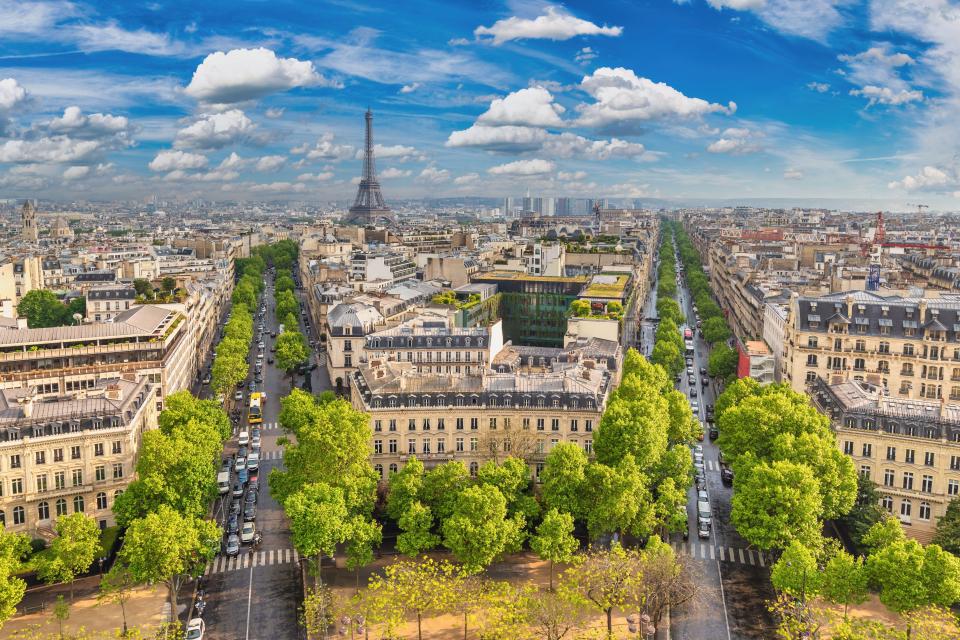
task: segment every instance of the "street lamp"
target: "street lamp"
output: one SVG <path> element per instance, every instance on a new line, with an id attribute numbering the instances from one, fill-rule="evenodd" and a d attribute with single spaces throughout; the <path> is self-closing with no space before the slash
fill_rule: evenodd
<path id="1" fill-rule="evenodd" d="M 656 632 L 656 628 L 652 623 L 650 616 L 645 613 L 641 614 L 632 613 L 626 617 L 629 633 L 637 633 L 638 640 L 651 640 L 654 636 Z"/>

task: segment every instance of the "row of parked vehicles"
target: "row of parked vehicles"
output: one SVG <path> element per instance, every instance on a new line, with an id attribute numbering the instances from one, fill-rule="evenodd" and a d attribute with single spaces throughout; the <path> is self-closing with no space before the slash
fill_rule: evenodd
<path id="1" fill-rule="evenodd" d="M 240 431 L 238 438 L 238 451 L 233 457 L 225 458 L 218 477 L 219 490 L 222 495 L 230 495 L 231 500 L 229 510 L 226 517 L 225 532 L 227 536 L 225 551 L 227 555 L 234 556 L 239 554 L 241 544 L 255 544 L 260 540 L 255 524 L 260 485 L 259 478 L 259 467 L 261 451 L 261 434 L 259 428 L 255 427 L 250 432 Z"/>

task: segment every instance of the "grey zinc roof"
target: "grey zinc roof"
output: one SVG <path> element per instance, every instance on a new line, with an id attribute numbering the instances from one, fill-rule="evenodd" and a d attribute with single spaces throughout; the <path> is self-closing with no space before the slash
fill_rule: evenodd
<path id="1" fill-rule="evenodd" d="M 108 322 L 70 326 L 28 329 L 15 329 L 0 327 L 0 346 L 27 345 L 66 341 L 64 342 L 117 338 L 151 335 L 158 331 L 164 319 L 176 312 L 151 305 L 142 305 L 121 313 L 116 316 L 113 322 Z"/>
<path id="2" fill-rule="evenodd" d="M 351 303 L 341 303 L 335 306 L 328 312 L 327 319 L 328 324 L 332 327 L 343 327 L 347 326 L 356 327 L 361 327 L 370 324 L 377 324 L 384 321 L 384 319 L 380 312 L 374 307 L 364 303 L 353 302 Z"/>

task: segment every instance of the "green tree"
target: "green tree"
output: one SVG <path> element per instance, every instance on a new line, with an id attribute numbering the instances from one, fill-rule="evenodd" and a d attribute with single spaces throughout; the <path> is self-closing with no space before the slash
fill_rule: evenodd
<path id="1" fill-rule="evenodd" d="M 284 291 L 294 291 L 294 281 L 288 274 L 279 274 L 275 281 L 275 292 L 278 294 Z"/>
<path id="2" fill-rule="evenodd" d="M 431 509 L 433 516 L 442 523 L 452 516 L 461 494 L 471 483 L 470 475 L 465 465 L 460 461 L 451 461 L 436 466 L 424 475 L 422 487 L 420 493 L 420 500 Z"/>
<path id="3" fill-rule="evenodd" d="M 594 435 L 594 447 L 597 461 L 610 466 L 616 465 L 627 454 L 631 455 L 641 470 L 646 471 L 656 465 L 667 447 L 668 434 L 670 430 L 669 407 L 667 399 L 651 391 L 633 400 L 627 400 L 621 396 L 609 401 Z"/>
<path id="4" fill-rule="evenodd" d="M 28 327 L 33 328 L 51 327 L 60 326 L 73 323 L 72 312 L 69 312 L 67 307 L 51 290 L 37 289 L 28 292 L 21 299 L 17 306 L 17 312 L 19 316 L 27 318 Z"/>
<path id="5" fill-rule="evenodd" d="M 621 532 L 642 536 L 650 533 L 654 525 L 654 510 L 646 478 L 639 470 L 631 454 L 626 454 L 614 468 L 598 463 L 592 463 L 587 466 L 585 473 L 587 490 L 586 501 L 586 519 L 590 536 L 594 539 L 604 533 Z"/>
<path id="6" fill-rule="evenodd" d="M 522 516 L 507 517 L 506 500 L 498 489 L 492 486 L 474 486 L 466 489 L 460 494 L 453 513 L 442 525 L 444 545 L 452 552 L 467 573 L 479 573 L 505 552 L 518 549 L 524 538 L 524 522 Z"/>
<path id="7" fill-rule="evenodd" d="M 531 473 L 528 464 L 521 459 L 510 456 L 499 462 L 489 461 L 479 467 L 476 480 L 477 484 L 497 487 L 503 495 L 507 502 L 508 514 L 512 516 L 517 513 L 522 514 L 526 520 L 539 516 L 539 507 L 536 501 L 529 493 L 531 482 Z"/>
<path id="8" fill-rule="evenodd" d="M 73 597 L 73 580 L 79 575 L 87 571 L 95 559 L 100 548 L 100 530 L 95 520 L 86 514 L 79 512 L 57 518 L 55 526 L 57 536 L 50 545 L 50 556 L 40 565 L 38 573 L 41 578 L 48 583 L 71 582 L 71 601 Z"/>
<path id="9" fill-rule="evenodd" d="M 823 569 L 821 577 L 821 595 L 830 602 L 844 606 L 844 619 L 847 618 L 848 609 L 851 604 L 859 604 L 867 600 L 868 592 L 868 575 L 862 558 L 856 558 L 845 551 L 839 549 L 827 562 Z"/>
<path id="10" fill-rule="evenodd" d="M 369 591 L 374 601 L 374 621 L 385 625 L 385 637 L 394 637 L 394 630 L 411 615 L 417 618 L 418 638 L 422 640 L 422 617 L 444 613 L 455 599 L 455 568 L 448 562 L 425 558 L 422 562 L 399 561 L 385 567 L 383 575 L 373 574 L 369 584 Z"/>
<path id="11" fill-rule="evenodd" d="M 793 540 L 786 548 L 771 570 L 771 581 L 776 589 L 795 598 L 804 598 L 819 594 L 821 587 L 821 576 L 815 553 L 799 541 Z"/>
<path id="12" fill-rule="evenodd" d="M 945 513 L 938 521 L 936 527 L 936 532 L 933 542 L 939 545 L 945 550 L 955 555 L 960 554 L 960 499 L 954 498 L 949 502 Z"/>
<path id="13" fill-rule="evenodd" d="M 161 289 L 165 292 L 172 292 L 176 287 L 176 282 L 175 278 L 167 276 L 162 279 L 161 284 Z"/>
<path id="14" fill-rule="evenodd" d="M 149 280 L 141 278 L 133 279 L 133 284 L 136 294 L 145 298 L 146 299 L 152 299 L 154 296 L 152 283 Z"/>
<path id="15" fill-rule="evenodd" d="M 574 525 L 573 517 L 568 513 L 561 513 L 555 509 L 551 509 L 537 528 L 535 535 L 530 538 L 531 549 L 542 559 L 550 562 L 550 576 L 549 589 L 553 592 L 554 562 L 569 562 L 578 548 L 578 542 L 573 535 Z"/>
<path id="16" fill-rule="evenodd" d="M 409 504 L 405 512 L 400 516 L 398 524 L 402 532 L 397 536 L 396 547 L 397 551 L 409 557 L 417 557 L 423 552 L 435 548 L 440 542 L 440 538 L 432 533 L 433 517 L 430 508 L 417 501 Z"/>
<path id="17" fill-rule="evenodd" d="M 818 517 L 822 510 L 819 483 L 808 467 L 790 462 L 778 461 L 771 464 L 765 462 L 757 463 L 745 474 L 738 472 L 739 480 L 732 500 L 731 521 L 743 537 L 754 546 L 764 550 L 784 547 L 794 540 L 809 546 L 819 537 L 820 527 Z"/>
<path id="18" fill-rule="evenodd" d="M 703 337 L 709 344 L 713 345 L 717 343 L 724 342 L 731 337 L 731 333 L 725 321 L 720 317 L 712 317 L 703 322 L 702 327 Z"/>
<path id="19" fill-rule="evenodd" d="M 570 309 L 571 314 L 575 317 L 589 317 L 592 312 L 590 302 L 587 300 L 578 299 L 571 302 Z"/>
<path id="20" fill-rule="evenodd" d="M 684 361 L 682 353 L 675 343 L 663 341 L 657 341 L 654 346 L 650 360 L 654 363 L 660 365 L 674 377 L 680 374 L 684 367 Z"/>
<path id="21" fill-rule="evenodd" d="M 314 564 L 317 580 L 316 586 L 322 585 L 321 562 L 323 555 L 334 556 L 337 545 L 347 540 L 351 533 L 351 529 L 343 492 L 340 488 L 321 483 L 314 483 L 305 486 L 299 491 L 288 497 L 283 504 L 285 512 L 289 519 L 293 543 L 298 552 L 311 560 Z"/>
<path id="22" fill-rule="evenodd" d="M 374 559 L 374 548 L 379 546 L 382 542 L 382 531 L 381 526 L 377 521 L 355 513 L 346 525 L 349 531 L 346 547 L 346 566 L 348 570 L 354 570 L 356 578 L 356 588 L 359 593 L 359 572 L 361 568 L 372 563 Z"/>
<path id="23" fill-rule="evenodd" d="M 586 553 L 576 557 L 573 566 L 564 572 L 561 588 L 562 593 L 586 603 L 606 615 L 608 637 L 613 638 L 612 613 L 614 609 L 623 609 L 632 602 L 632 597 L 638 585 L 642 560 L 640 550 L 626 550 L 615 542 L 608 550 L 592 548 Z"/>
<path id="24" fill-rule="evenodd" d="M 551 449 L 547 456 L 540 476 L 542 501 L 546 508 L 568 513 L 581 518 L 585 511 L 583 496 L 585 488 L 585 473 L 588 463 L 588 459 L 582 448 L 575 443 L 561 442 Z"/>
<path id="25" fill-rule="evenodd" d="M 17 606 L 24 596 L 26 589 L 26 583 L 17 576 L 22 566 L 22 560 L 30 552 L 30 542 L 28 537 L 24 534 L 9 532 L 0 528 L 0 627 L 7 620 L 15 614 Z"/>
<path id="26" fill-rule="evenodd" d="M 122 620 L 122 637 L 128 637 L 128 627 L 125 607 L 137 586 L 137 583 L 129 569 L 125 564 L 118 562 L 101 578 L 97 604 L 108 603 L 118 604 L 121 608 Z"/>
<path id="27" fill-rule="evenodd" d="M 284 333 L 278 336 L 276 342 L 276 358 L 277 366 L 288 373 L 292 373 L 295 369 L 306 361 L 310 354 L 308 346 L 303 336 L 299 331 L 293 330 L 285 330 Z"/>
<path id="28" fill-rule="evenodd" d="M 419 500 L 419 494 L 423 486 L 424 468 L 422 462 L 412 455 L 402 469 L 390 475 L 386 506 L 386 510 L 389 517 L 398 521 L 403 515 L 407 513 L 411 505 Z"/>
<path id="29" fill-rule="evenodd" d="M 57 597 L 53 609 L 53 614 L 58 623 L 60 640 L 64 640 L 64 625 L 70 616 L 70 604 L 64 599 L 63 595 L 57 595 Z"/>
<path id="30" fill-rule="evenodd" d="M 837 448 L 835 434 L 824 429 L 813 432 L 805 432 L 795 436 L 791 433 L 784 433 L 775 438 L 772 451 L 773 459 L 790 461 L 809 466 L 819 483 L 822 505 L 821 519 L 835 519 L 849 512 L 854 504 L 857 492 L 857 475 L 852 459 Z"/>
<path id="31" fill-rule="evenodd" d="M 857 479 L 857 494 L 852 509 L 839 520 L 844 524 L 856 550 L 861 554 L 865 553 L 866 549 L 862 541 L 864 536 L 872 526 L 886 518 L 888 514 L 880 505 L 881 496 L 874 482 L 868 478 L 858 474 Z"/>
<path id="32" fill-rule="evenodd" d="M 872 526 L 864 535 L 862 539 L 862 543 L 870 554 L 894 543 L 905 540 L 906 538 L 899 520 L 885 513 L 883 518 Z"/>
<path id="33" fill-rule="evenodd" d="M 127 565 L 134 580 L 138 582 L 162 583 L 167 587 L 169 600 L 174 616 L 178 610 L 177 597 L 184 582 L 191 576 L 200 576 L 207 562 L 213 558 L 217 542 L 221 536 L 221 529 L 214 523 L 198 517 L 183 515 L 166 505 L 160 505 L 155 513 L 151 513 L 130 523 L 119 555 L 120 561 Z"/>
<path id="34" fill-rule="evenodd" d="M 716 377 L 724 379 L 728 379 L 736 373 L 737 365 L 739 356 L 736 350 L 722 343 L 716 345 L 711 349 L 708 360 L 708 374 L 712 377 Z"/>

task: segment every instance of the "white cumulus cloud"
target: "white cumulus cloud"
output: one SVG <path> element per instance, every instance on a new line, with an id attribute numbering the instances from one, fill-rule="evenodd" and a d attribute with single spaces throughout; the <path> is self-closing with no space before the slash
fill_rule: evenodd
<path id="1" fill-rule="evenodd" d="M 291 153 L 298 155 L 303 155 L 309 160 L 319 160 L 317 159 L 332 161 L 346 159 L 354 155 L 355 151 L 354 147 L 350 145 L 343 145 L 335 143 L 334 138 L 334 134 L 328 132 L 323 134 L 318 140 L 316 144 L 312 146 L 307 143 L 291 148 Z"/>
<path id="2" fill-rule="evenodd" d="M 791 167 L 786 169 L 783 173 L 783 178 L 789 180 L 799 180 L 803 178 L 804 174 L 802 170 L 795 168 Z"/>
<path id="3" fill-rule="evenodd" d="M 844 22 L 839 7 L 845 4 L 849 4 L 849 0 L 707 0 L 708 4 L 716 10 L 729 9 L 737 11 L 751 11 L 761 20 L 778 31 L 788 34 L 820 41 L 824 41 L 830 32 Z"/>
<path id="4" fill-rule="evenodd" d="M 505 97 L 494 99 L 491 103 L 489 109 L 477 119 L 477 124 L 486 125 L 517 125 L 543 127 L 564 126 L 560 116 L 566 110 L 560 105 L 555 103 L 551 94 L 548 90 L 542 87 L 537 86 L 519 90 L 509 94 Z"/>
<path id="5" fill-rule="evenodd" d="M 878 104 L 895 106 L 923 100 L 923 91 L 913 89 L 901 74 L 902 70 L 915 64 L 915 60 L 906 53 L 892 51 L 888 44 L 880 44 L 854 55 L 841 55 L 837 58 L 848 65 L 843 75 L 852 84 L 859 88 L 850 90 L 850 95 L 867 98 L 869 107 Z"/>
<path id="6" fill-rule="evenodd" d="M 405 162 L 409 160 L 424 160 L 425 158 L 417 149 L 411 146 L 399 145 L 386 145 L 374 144 L 374 154 L 377 159 L 384 159 L 388 158 L 395 159 L 399 162 Z M 363 159 L 363 149 L 358 149 L 355 155 L 356 159 Z"/>
<path id="7" fill-rule="evenodd" d="M 9 140 L 0 145 L 0 162 L 7 163 L 47 163 L 54 164 L 61 163 L 80 162 L 86 160 L 101 150 L 102 145 L 100 141 L 94 140 L 75 140 L 67 136 L 41 137 L 34 140 Z"/>
<path id="8" fill-rule="evenodd" d="M 594 103 L 579 106 L 580 114 L 579 123 L 586 126 L 602 126 L 672 117 L 695 117 L 713 113 L 733 114 L 736 110 L 736 103 L 730 102 L 727 106 L 688 96 L 662 82 L 658 83 L 644 77 L 638 77 L 631 69 L 602 67 L 581 80 L 581 88 L 595 99 Z"/>
<path id="9" fill-rule="evenodd" d="M 722 154 L 743 154 L 755 152 L 761 149 L 756 138 L 763 137 L 759 132 L 755 132 L 748 129 L 739 128 L 728 128 L 723 131 L 720 138 L 707 146 L 706 150 L 711 153 Z"/>
<path id="10" fill-rule="evenodd" d="M 519 160 L 492 167 L 487 170 L 491 175 L 526 176 L 539 175 L 549 173 L 553 171 L 556 165 L 553 162 L 541 159 L 531 159 L 527 160 Z"/>
<path id="11" fill-rule="evenodd" d="M 615 137 L 608 140 L 593 140 L 567 132 L 561 134 L 548 136 L 541 149 L 557 157 L 569 158 L 574 157 L 583 157 L 593 160 L 604 160 L 614 157 L 634 157 L 643 155 L 646 151 L 643 144 L 629 142 Z"/>
<path id="12" fill-rule="evenodd" d="M 514 40 L 527 39 L 545 39 L 559 41 L 583 35 L 620 36 L 623 30 L 620 26 L 600 26 L 589 21 L 578 18 L 566 12 L 562 7 L 548 6 L 544 14 L 532 19 L 522 18 L 515 16 L 499 20 L 489 27 L 479 26 L 473 31 L 476 38 L 486 40 L 488 35 L 495 46 Z"/>
<path id="13" fill-rule="evenodd" d="M 269 156 L 264 156 L 258 159 L 256 166 L 257 171 L 265 172 L 274 171 L 283 166 L 286 161 L 286 157 L 281 155 L 267 155 Z"/>
<path id="14" fill-rule="evenodd" d="M 16 79 L 12 78 L 0 79 L 0 110 L 9 110 L 26 99 L 27 93 L 26 89 L 20 85 Z"/>
<path id="15" fill-rule="evenodd" d="M 888 183 L 888 189 L 901 189 L 909 191 L 923 190 L 928 191 L 952 191 L 956 188 L 958 181 L 956 173 L 950 169 L 942 169 L 938 167 L 927 165 L 922 168 L 918 174 L 906 176 L 900 180 Z"/>
<path id="16" fill-rule="evenodd" d="M 325 172 L 311 173 L 305 173 L 297 176 L 297 182 L 321 182 L 328 181 L 334 177 L 334 173 L 330 171 L 323 171 Z"/>
<path id="17" fill-rule="evenodd" d="M 400 90 L 400 94 L 407 94 L 415 92 L 421 85 L 421 83 L 417 82 L 410 83 L 412 84 L 403 85 Z"/>
<path id="18" fill-rule="evenodd" d="M 438 169 L 433 166 L 428 166 L 422 170 L 420 174 L 415 179 L 417 182 L 429 184 L 440 184 L 450 180 L 450 172 L 446 169 Z"/>
<path id="19" fill-rule="evenodd" d="M 245 138 L 255 129 L 256 125 L 240 109 L 231 109 L 220 113 L 202 114 L 197 121 L 177 132 L 174 142 L 174 146 L 180 148 L 217 149 L 237 142 Z"/>
<path id="20" fill-rule="evenodd" d="M 825 83 L 812 81 L 813 82 L 807 83 L 806 87 L 811 90 L 820 93 L 824 93 L 829 90 L 831 85 L 829 83 Z"/>
<path id="21" fill-rule="evenodd" d="M 70 166 L 63 173 L 63 179 L 70 181 L 79 179 L 88 175 L 91 169 L 89 166 Z"/>
<path id="22" fill-rule="evenodd" d="M 379 177 L 385 179 L 389 179 L 409 177 L 412 173 L 410 170 L 403 170 L 393 167 L 389 167 L 379 173 Z"/>
<path id="23" fill-rule="evenodd" d="M 161 172 L 180 170 L 205 168 L 208 163 L 208 158 L 202 155 L 178 150 L 175 151 L 169 150 L 159 152 L 153 160 L 148 165 L 152 171 Z"/>
<path id="24" fill-rule="evenodd" d="M 850 95 L 863 97 L 868 99 L 868 106 L 872 106 L 878 104 L 896 106 L 912 102 L 923 100 L 923 93 L 919 90 L 902 90 L 896 91 L 888 87 L 880 87 L 872 85 L 867 85 L 860 89 L 851 90 Z"/>
<path id="25" fill-rule="evenodd" d="M 525 149 L 530 150 L 539 149 L 548 136 L 547 132 L 539 128 L 516 126 L 487 126 L 474 124 L 469 129 L 451 132 L 444 146 L 453 147 L 479 147 L 495 150 L 500 149 L 521 150 Z"/>
<path id="26" fill-rule="evenodd" d="M 476 182 L 479 178 L 479 174 L 475 173 L 469 173 L 456 177 L 454 180 L 454 184 L 460 186 L 472 184 Z"/>
<path id="27" fill-rule="evenodd" d="M 332 86 L 335 85 L 318 74 L 312 62 L 298 60 L 294 58 L 280 58 L 272 51 L 263 47 L 254 49 L 234 49 L 226 53 L 219 51 L 208 55 L 197 68 L 190 83 L 185 90 L 186 94 L 203 102 L 215 104 L 229 104 L 258 98 L 268 94 L 300 87 L 319 85 Z"/>

